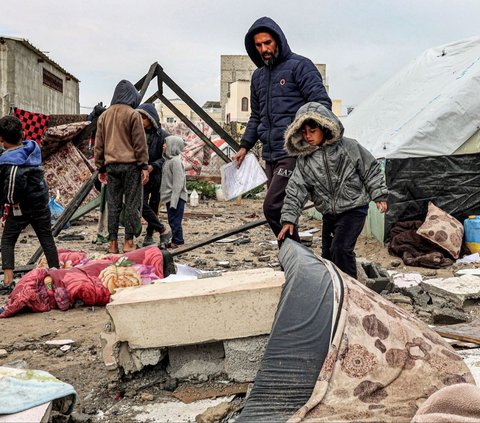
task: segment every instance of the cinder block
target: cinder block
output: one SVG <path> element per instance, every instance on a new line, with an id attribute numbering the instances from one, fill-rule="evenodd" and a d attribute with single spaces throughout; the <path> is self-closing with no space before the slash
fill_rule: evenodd
<path id="1" fill-rule="evenodd" d="M 225 371 L 229 379 L 239 382 L 254 382 L 258 370 L 265 351 L 266 345 L 269 337 L 266 335 L 254 337 L 224 341 L 225 359 Z"/>
<path id="2" fill-rule="evenodd" d="M 168 283 L 157 283 L 152 285 L 120 289 L 112 297 L 113 301 L 107 305 L 107 310 L 112 320 L 117 342 L 128 342 L 129 349 L 142 348 L 153 348 L 197 344 L 269 334 L 285 279 L 283 273 L 269 268 L 262 268 L 235 272 L 228 272 L 219 277 Z"/>
<path id="3" fill-rule="evenodd" d="M 210 377 L 214 377 L 224 372 L 224 348 L 221 342 L 207 344 L 183 346 L 177 347 L 172 347 L 168 348 L 169 364 L 167 371 L 171 376 L 179 379 L 192 378 L 197 378 L 206 380 Z"/>

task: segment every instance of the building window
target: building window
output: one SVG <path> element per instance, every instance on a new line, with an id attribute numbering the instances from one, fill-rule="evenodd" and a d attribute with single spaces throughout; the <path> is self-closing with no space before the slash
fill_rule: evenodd
<path id="1" fill-rule="evenodd" d="M 248 99 L 247 97 L 243 97 L 241 101 L 241 111 L 248 112 Z"/>
<path id="2" fill-rule="evenodd" d="M 231 121 L 231 116 L 229 112 L 226 116 L 226 122 L 228 125 Z"/>
<path id="3" fill-rule="evenodd" d="M 173 117 L 167 117 L 166 121 L 168 122 L 166 123 L 175 123 L 175 118 Z"/>
<path id="4" fill-rule="evenodd" d="M 63 93 L 63 80 L 55 75 L 44 68 L 43 69 L 43 84 L 61 93 Z"/>

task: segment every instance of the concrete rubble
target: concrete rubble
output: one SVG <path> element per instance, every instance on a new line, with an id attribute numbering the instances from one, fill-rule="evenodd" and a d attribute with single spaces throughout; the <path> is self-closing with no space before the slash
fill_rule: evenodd
<path id="1" fill-rule="evenodd" d="M 118 290 L 106 308 L 111 320 L 102 336 L 104 362 L 111 369 L 120 369 L 127 374 L 141 370 L 145 366 L 156 365 L 168 356 L 167 371 L 172 378 L 205 381 L 223 374 L 228 380 L 240 382 L 253 382 L 261 361 L 285 279 L 283 273 L 269 268 L 261 268 L 227 273 L 218 277 L 168 283 L 158 283 L 137 289 L 133 288 Z"/>

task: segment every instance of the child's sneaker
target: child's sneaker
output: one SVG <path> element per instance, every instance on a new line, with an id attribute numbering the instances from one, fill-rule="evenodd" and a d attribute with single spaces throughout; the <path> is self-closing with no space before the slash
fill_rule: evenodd
<path id="1" fill-rule="evenodd" d="M 163 228 L 163 229 L 160 233 L 160 244 L 166 245 L 170 242 L 171 236 L 171 232 L 169 231 L 165 228 Z"/>
<path id="2" fill-rule="evenodd" d="M 97 236 L 95 240 L 91 242 L 94 244 L 100 245 L 105 244 L 107 244 L 109 241 L 107 236 L 104 236 L 100 234 L 97 234 Z"/>

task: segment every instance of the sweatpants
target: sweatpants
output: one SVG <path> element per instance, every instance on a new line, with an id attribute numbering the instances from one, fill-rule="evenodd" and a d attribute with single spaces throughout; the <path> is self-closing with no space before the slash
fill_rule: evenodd
<path id="1" fill-rule="evenodd" d="M 109 240 L 118 240 L 119 221 L 123 200 L 125 204 L 125 240 L 133 240 L 140 218 L 140 211 L 142 207 L 142 198 L 141 169 L 136 163 L 131 164 L 113 164 L 107 165 L 107 193 L 108 215 L 108 222 Z"/>
<path id="2" fill-rule="evenodd" d="M 286 157 L 276 161 L 266 161 L 267 191 L 264 201 L 263 208 L 265 217 L 275 236 L 278 236 L 282 228 L 280 221 L 281 217 L 281 211 L 286 193 L 285 192 L 289 179 L 292 174 L 296 164 L 296 158 Z M 297 227 L 291 237 L 288 233 L 287 237 L 291 238 L 300 243 Z M 280 240 L 279 249 L 282 243 Z"/>
<path id="3" fill-rule="evenodd" d="M 144 186 L 143 197 L 142 217 L 147 221 L 147 227 L 146 232 L 147 236 L 153 236 L 154 231 L 161 232 L 164 230 L 164 225 L 160 221 L 158 217 L 159 206 L 160 202 L 160 184 L 149 182 Z"/>
<path id="4" fill-rule="evenodd" d="M 356 263 L 354 250 L 356 242 L 363 228 L 367 214 L 363 211 L 353 209 L 337 215 L 323 215 L 322 240 L 322 257 L 333 262 L 336 265 L 344 272 L 356 279 L 357 275 Z"/>
<path id="5" fill-rule="evenodd" d="M 37 209 L 30 213 L 19 216 L 14 216 L 12 210 L 10 210 L 6 220 L 1 240 L 2 269 L 15 269 L 15 264 L 14 251 L 15 245 L 22 230 L 31 224 L 40 243 L 50 268 L 60 268 L 57 250 L 51 229 L 51 211 L 47 205 L 45 208 Z"/>
<path id="6" fill-rule="evenodd" d="M 170 207 L 170 202 L 166 203 L 168 219 L 169 225 L 171 229 L 172 233 L 172 243 L 180 245 L 180 244 L 184 244 L 183 232 L 182 223 L 186 201 L 179 199 L 177 205 L 175 209 Z"/>

